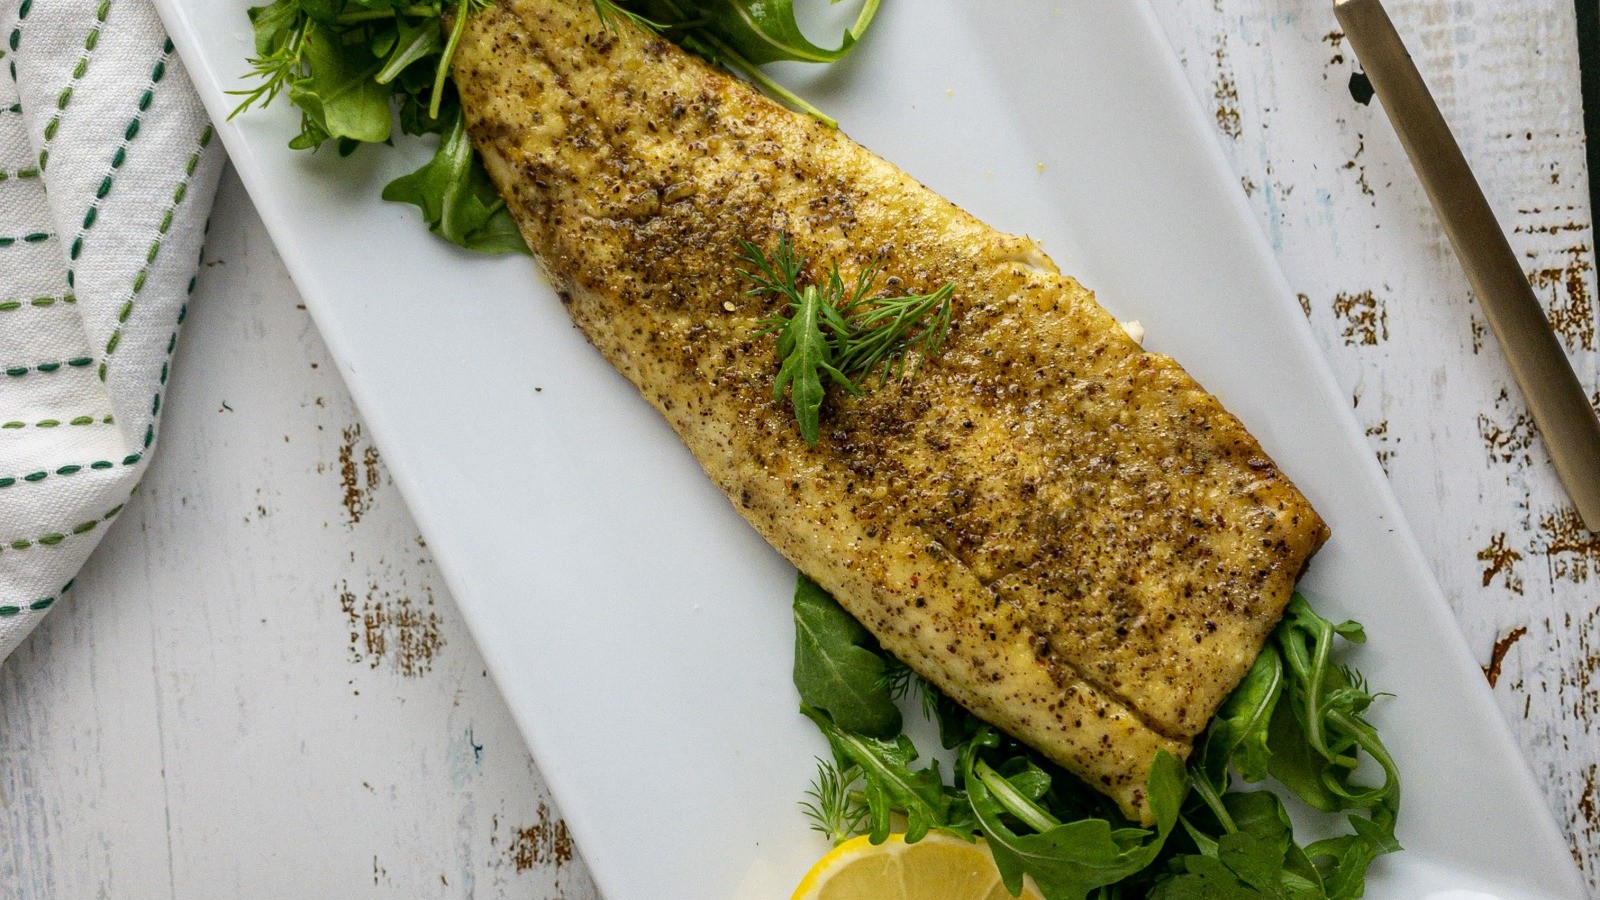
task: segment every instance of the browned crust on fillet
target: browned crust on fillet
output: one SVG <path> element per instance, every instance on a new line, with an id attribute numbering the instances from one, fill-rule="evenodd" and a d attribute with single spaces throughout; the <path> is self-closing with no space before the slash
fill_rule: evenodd
<path id="1" fill-rule="evenodd" d="M 897 656 L 981 717 L 1017 736 L 1117 799 L 1131 817 L 1147 817 L 1142 789 L 1157 749 L 1182 756 L 1256 656 L 1326 527 L 1248 432 L 1171 359 L 1141 350 L 1078 282 L 1063 276 L 1031 241 L 994 231 L 833 129 L 778 107 L 744 84 L 625 24 L 608 32 L 586 0 L 503 0 L 470 20 L 454 66 L 473 139 L 529 241 L 583 332 L 672 424 L 716 483 L 770 543 L 829 591 Z M 773 339 L 751 337 L 776 301 L 746 297 L 733 261 L 739 239 L 770 247 L 783 232 L 813 261 L 837 261 L 848 276 L 875 257 L 887 259 L 887 289 L 920 292 L 955 284 L 953 328 L 944 350 L 910 377 L 857 398 L 830 395 L 818 448 L 803 445 L 786 404 L 773 401 Z"/>

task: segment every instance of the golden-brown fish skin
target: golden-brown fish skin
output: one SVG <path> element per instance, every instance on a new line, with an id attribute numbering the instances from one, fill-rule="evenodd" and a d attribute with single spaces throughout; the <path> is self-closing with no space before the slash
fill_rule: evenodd
<path id="1" fill-rule="evenodd" d="M 714 481 L 770 543 L 829 591 L 897 656 L 979 716 L 1023 740 L 1117 799 L 1129 816 L 1148 820 L 1142 789 L 1158 749 L 1181 756 L 1252 662 L 1326 530 L 1318 515 L 1239 423 L 1169 358 L 1141 350 L 1078 282 L 1063 276 L 1030 240 L 996 232 L 835 130 L 779 107 L 749 87 L 626 23 L 608 30 L 587 0 L 502 0 L 470 19 L 453 65 L 472 137 L 528 240 L 587 338 L 666 416 Z M 875 257 L 887 260 L 885 290 L 924 292 L 955 284 L 953 325 L 944 349 L 907 379 L 854 398 L 830 395 L 817 448 L 802 443 L 787 405 L 771 397 L 777 366 L 771 339 L 751 336 L 779 301 L 747 297 L 734 260 L 740 239 L 770 248 L 784 232 L 810 260 L 809 277 L 836 261 L 848 276 Z"/>

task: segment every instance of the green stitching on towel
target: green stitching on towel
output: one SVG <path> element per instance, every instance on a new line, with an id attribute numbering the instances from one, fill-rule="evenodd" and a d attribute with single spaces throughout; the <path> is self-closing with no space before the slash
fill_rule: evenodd
<path id="1" fill-rule="evenodd" d="M 54 139 L 63 116 L 70 103 L 75 86 L 87 71 L 89 63 L 100 36 L 100 31 L 106 20 L 112 0 L 102 0 L 95 12 L 95 22 L 83 42 L 83 52 L 74 68 L 68 85 L 62 89 L 57 98 L 55 111 L 43 130 L 45 145 L 39 155 L 38 168 L 42 170 L 48 166 L 48 145 Z M 12 48 L 15 49 L 15 37 Z"/>
<path id="2" fill-rule="evenodd" d="M 16 179 L 18 180 L 38 178 L 40 174 L 40 170 L 35 167 L 30 167 L 10 172 L 4 171 L 0 171 L 0 182 Z"/>
<path id="3" fill-rule="evenodd" d="M 150 421 L 144 427 L 144 450 L 123 456 L 122 461 L 97 460 L 92 463 L 62 466 L 53 472 L 44 471 L 30 472 L 24 476 L 0 476 L 0 490 L 25 482 L 35 485 L 53 476 L 65 477 L 74 476 L 85 469 L 95 471 L 136 466 L 144 460 L 144 455 L 155 442 L 155 420 L 162 407 L 162 390 L 165 386 L 174 349 L 178 349 L 178 329 L 189 315 L 189 304 L 185 303 L 178 307 L 178 319 L 173 324 L 173 332 L 166 342 L 166 359 L 162 363 L 162 375 L 160 379 L 160 387 L 150 399 Z M 56 544 L 78 533 L 90 532 L 97 525 L 92 522 L 87 522 L 74 530 L 71 535 L 61 535 L 61 539 L 53 535 L 44 535 Z M 11 541 L 11 549 L 25 549 L 40 543 L 50 546 L 42 537 L 32 541 Z M 186 289 L 188 295 L 193 295 L 199 279 L 192 276 Z M 122 506 L 118 506 L 100 519 L 105 521 L 122 510 Z M 201 247 L 196 266 L 205 262 L 205 248 Z M 206 141 L 210 141 L 210 128 L 206 128 Z M 69 424 L 77 424 L 84 416 L 78 416 L 78 420 L 71 420 Z M 66 588 L 60 589 L 64 594 L 72 586 L 69 581 Z M 205 229 L 210 232 L 211 222 L 206 220 Z M 0 428 L 11 428 L 10 424 L 3 424 Z M 105 417 L 108 424 L 112 420 L 109 415 Z M 138 485 L 134 485 L 134 490 L 138 490 Z M 18 543 L 25 544 L 19 548 Z"/>
<path id="4" fill-rule="evenodd" d="M 25 243 L 40 243 L 51 239 L 56 236 L 48 232 L 34 232 L 19 237 L 0 237 L 0 248 L 10 247 L 16 244 L 19 240 Z"/>
<path id="5" fill-rule="evenodd" d="M 59 419 L 51 418 L 30 423 L 20 420 L 13 420 L 0 423 L 0 429 L 11 430 L 22 429 L 30 427 L 37 428 L 51 428 L 71 426 L 102 425 L 114 424 L 114 417 L 108 414 L 103 416 L 81 415 L 64 421 Z"/>
<path id="6" fill-rule="evenodd" d="M 123 325 L 132 314 L 135 300 L 144 287 L 151 267 L 158 257 L 164 240 L 172 225 L 176 211 L 187 195 L 189 184 L 198 165 L 201 155 L 212 140 L 214 133 L 211 126 L 207 125 L 202 131 L 196 148 L 185 164 L 185 177 L 174 189 L 171 203 L 162 216 L 157 235 L 148 248 L 145 265 L 135 276 L 129 297 L 118 311 L 118 324 L 107 341 L 98 371 L 99 379 L 105 380 L 110 358 L 119 344 L 123 333 Z M 176 331 L 169 342 L 168 354 L 175 345 Z M 92 220 L 85 223 L 86 227 L 92 224 Z"/>
<path id="7" fill-rule="evenodd" d="M 147 424 L 143 441 L 143 448 L 147 451 L 153 443 L 156 435 L 155 428 L 162 399 L 162 391 L 167 383 L 171 358 L 176 346 L 178 333 L 187 315 L 187 301 L 179 309 L 169 340 L 166 352 L 167 358 L 163 363 L 159 377 L 158 387 L 152 399 L 151 421 Z M 191 278 L 186 289 L 186 294 L 192 296 L 197 283 L 197 276 Z M 204 250 L 202 246 L 196 262 L 197 267 L 204 263 Z M 203 228 L 203 232 L 209 231 L 210 223 L 208 219 Z"/>
<path id="8" fill-rule="evenodd" d="M 4 548 L 14 551 L 23 551 L 38 546 L 54 547 L 60 544 L 68 538 L 92 532 L 100 525 L 113 519 L 123 508 L 123 504 L 119 504 L 99 518 L 82 522 L 65 532 L 51 532 L 32 539 L 15 539 L 5 543 Z"/>
<path id="9" fill-rule="evenodd" d="M 75 579 L 65 584 L 58 592 L 56 596 L 45 597 L 34 600 L 25 605 L 11 604 L 0 606 L 0 617 L 13 617 L 25 611 L 44 611 L 49 609 L 72 589 Z"/>
<path id="10" fill-rule="evenodd" d="M 67 294 L 61 297 L 42 296 L 29 299 L 16 299 L 0 301 L 0 312 L 5 312 L 28 308 L 45 308 L 54 307 L 57 303 L 66 304 L 76 304 L 75 294 Z"/>
<path id="11" fill-rule="evenodd" d="M 159 387 L 153 395 L 151 404 L 152 419 L 146 426 L 143 437 L 143 450 L 131 453 L 118 462 L 107 460 L 100 460 L 83 465 L 62 466 L 53 472 L 40 471 L 21 476 L 0 476 L 0 490 L 15 486 L 20 483 L 37 483 L 46 480 L 52 475 L 67 477 L 87 469 L 99 471 L 137 465 L 144 460 L 144 453 L 153 444 L 155 437 L 155 418 L 158 414 L 162 400 L 162 390 L 168 380 L 170 357 L 175 350 L 178 332 L 187 315 L 187 304 L 180 306 L 166 350 L 169 359 L 163 362 L 159 378 Z M 197 283 L 197 278 L 191 278 L 187 286 L 187 293 L 192 295 Z M 109 424 L 113 419 L 107 415 L 104 421 Z M 8 423 L 0 426 L 7 428 L 15 426 Z M 67 424 L 80 424 L 76 419 Z M 203 261 L 203 249 L 199 258 Z"/>
<path id="12" fill-rule="evenodd" d="M 143 453 L 131 453 L 119 462 L 108 460 L 99 460 L 83 465 L 69 465 L 58 468 L 53 474 L 61 476 L 70 476 L 86 469 L 98 471 L 135 465 L 142 461 Z M 12 487 L 19 483 L 36 483 L 46 480 L 52 473 L 48 471 L 38 471 L 26 475 L 0 477 L 0 489 Z"/>
<path id="13" fill-rule="evenodd" d="M 162 52 L 153 66 L 149 85 L 141 96 L 137 112 L 124 130 L 124 139 L 114 151 L 109 165 L 84 216 L 79 230 L 69 248 L 69 269 L 67 275 L 68 286 L 75 286 L 75 265 L 83 250 L 87 234 L 97 221 L 100 204 L 113 189 L 116 174 L 126 162 L 129 143 L 139 134 L 141 118 L 150 105 L 155 86 L 160 80 L 165 71 L 165 62 L 174 51 L 169 39 L 164 41 Z"/>
<path id="14" fill-rule="evenodd" d="M 40 471 L 21 476 L 0 476 L 0 490 L 16 486 L 19 482 L 36 483 L 46 480 L 52 475 L 67 477 L 87 469 L 99 471 L 137 465 L 143 461 L 156 436 L 156 421 L 162 402 L 162 391 L 168 380 L 171 354 L 175 351 L 179 329 L 187 317 L 187 303 L 180 306 L 166 349 L 167 359 L 163 361 L 159 377 L 159 385 L 151 400 L 151 420 L 146 426 L 143 436 L 143 449 L 125 456 L 121 461 L 99 460 L 83 465 L 69 465 L 58 468 L 54 472 Z M 185 293 L 192 295 L 197 285 L 197 277 L 190 277 Z M 81 416 L 66 423 L 70 425 L 91 424 L 82 420 L 89 417 Z M 21 427 L 21 423 L 3 423 L 0 428 Z M 197 266 L 204 261 L 203 247 L 197 261 Z M 112 424 L 112 416 L 104 417 L 104 424 Z M 107 515 L 115 515 L 120 506 Z M 204 139 L 208 142 L 210 129 Z M 209 230 L 209 220 L 204 227 Z"/>
<path id="15" fill-rule="evenodd" d="M 46 362 L 31 366 L 15 366 L 3 370 L 5 375 L 14 378 L 24 376 L 31 373 L 52 373 L 59 370 L 64 366 L 71 368 L 82 368 L 93 364 L 93 359 L 89 357 L 77 357 L 67 360 Z"/>
<path id="16" fill-rule="evenodd" d="M 13 54 L 19 47 L 22 22 L 26 19 L 31 10 L 32 0 L 23 0 L 19 7 L 17 22 L 10 34 L 8 40 L 8 45 Z M 8 65 L 12 79 L 16 81 L 16 68 L 14 54 Z M 20 112 L 20 104 L 14 104 L 9 111 Z"/>

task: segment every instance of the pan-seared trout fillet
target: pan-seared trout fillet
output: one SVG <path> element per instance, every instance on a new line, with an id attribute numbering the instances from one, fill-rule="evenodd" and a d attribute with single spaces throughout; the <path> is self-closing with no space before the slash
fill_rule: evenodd
<path id="1" fill-rule="evenodd" d="M 893 653 L 977 715 L 1021 739 L 1116 799 L 1132 818 L 1149 820 L 1143 790 L 1157 750 L 1182 757 L 1253 661 L 1326 529 L 1317 514 L 1239 422 L 1168 357 L 1143 351 L 1077 281 L 1063 275 L 1032 241 L 996 232 L 832 128 L 779 107 L 748 86 L 623 21 L 608 31 L 588 0 L 502 0 L 470 19 L 453 65 L 474 144 L 580 329 L 674 426 L 713 480 L 773 546 L 829 591 Z M 809 279 L 837 261 L 848 279 L 877 256 L 887 261 L 884 292 L 927 292 L 954 283 L 953 327 L 943 349 L 904 379 L 854 398 L 831 392 L 815 449 L 802 442 L 787 401 L 774 402 L 775 339 L 751 337 L 781 301 L 751 298 L 735 269 L 740 239 L 770 249 L 784 232 L 810 261 Z"/>

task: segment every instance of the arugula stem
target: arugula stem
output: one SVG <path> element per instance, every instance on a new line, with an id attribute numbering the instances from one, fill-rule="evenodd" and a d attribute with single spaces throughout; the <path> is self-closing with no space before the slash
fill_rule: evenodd
<path id="1" fill-rule="evenodd" d="M 1330 722 L 1348 732 L 1362 749 L 1371 755 L 1384 771 L 1384 780 L 1381 786 L 1353 796 L 1344 791 L 1340 791 L 1352 805 L 1369 807 L 1392 797 L 1397 803 L 1399 788 L 1399 775 L 1397 766 L 1372 727 L 1351 714 L 1341 710 L 1334 710 L 1329 713 Z"/>
<path id="2" fill-rule="evenodd" d="M 473 152 L 465 134 L 465 112 L 458 107 L 456 113 L 448 130 L 441 135 L 439 153 L 447 159 L 458 159 Z M 454 181 L 442 191 L 442 200 L 439 227 L 442 233 L 448 235 L 459 234 L 459 227 L 456 221 L 456 215 L 459 210 L 459 196 L 466 187 L 464 182 Z"/>
<path id="3" fill-rule="evenodd" d="M 371 21 L 403 17 L 420 17 L 433 15 L 436 11 L 426 6 L 417 5 L 409 7 L 384 10 L 377 10 L 343 13 L 336 17 L 336 21 L 341 24 L 356 24 Z"/>
<path id="4" fill-rule="evenodd" d="M 1305 734 L 1308 744 L 1325 759 L 1333 762 L 1335 755 L 1328 749 L 1324 736 L 1323 688 L 1332 629 L 1319 618 L 1306 627 L 1297 622 L 1280 635 L 1279 642 L 1284 656 L 1290 667 L 1304 683 L 1305 707 Z M 1305 627 L 1315 643 L 1315 657 L 1309 655 L 1297 631 L 1299 627 Z"/>
<path id="5" fill-rule="evenodd" d="M 762 27 L 753 20 L 749 9 L 741 5 L 731 3 L 732 11 L 744 21 L 752 34 L 767 38 L 769 43 L 792 56 L 795 60 L 814 63 L 825 63 L 832 62 L 833 58 L 813 52 L 805 52 L 789 43 L 780 44 L 770 38 Z M 849 31 L 850 37 L 858 40 L 875 15 L 880 4 L 880 0 L 869 0 L 864 5 L 855 22 Z"/>
<path id="6" fill-rule="evenodd" d="M 1198 776 L 1191 779 L 1191 786 L 1202 799 L 1224 829 L 1226 833 L 1232 834 L 1238 831 L 1237 825 L 1223 803 L 1215 788 L 1206 777 Z"/>
<path id="7" fill-rule="evenodd" d="M 887 780 L 905 783 L 898 773 L 881 763 L 868 749 L 863 741 L 857 736 L 835 726 L 835 731 L 841 744 L 855 751 L 851 756 L 863 770 L 872 771 Z M 910 790 L 909 784 L 906 789 Z"/>
<path id="8" fill-rule="evenodd" d="M 818 119 L 831 128 L 838 128 L 837 121 L 777 82 L 725 42 L 707 30 L 696 30 L 694 35 L 715 51 L 723 62 L 787 104 Z"/>
<path id="9" fill-rule="evenodd" d="M 441 107 L 445 85 L 449 72 L 450 64 L 460 39 L 464 31 L 466 19 L 470 11 L 468 0 L 457 0 L 455 18 L 449 38 L 442 53 L 436 72 L 429 105 L 429 116 L 437 119 Z"/>
<path id="10" fill-rule="evenodd" d="M 661 0 L 662 4 L 678 20 L 670 24 L 671 30 L 688 32 L 716 52 L 720 61 L 725 65 L 736 70 L 766 91 L 792 107 L 816 118 L 831 128 L 838 128 L 837 121 L 774 80 L 743 55 L 706 28 L 699 28 L 674 0 Z M 873 18 L 881 0 L 868 0 L 851 29 L 857 39 Z"/>
<path id="11" fill-rule="evenodd" d="M 948 824 L 949 795 L 945 793 L 935 763 L 924 769 L 913 770 L 909 764 L 917 758 L 916 746 L 902 733 L 894 743 L 867 738 L 838 726 L 828 714 L 802 700 L 799 711 L 815 723 L 827 738 L 839 765 L 853 766 L 859 771 L 867 793 L 871 842 L 880 843 L 890 834 L 892 812 L 901 812 L 908 818 L 905 830 L 907 843 L 918 841 L 931 828 Z"/>
<path id="12" fill-rule="evenodd" d="M 1060 825 L 1060 821 L 1020 792 L 1003 776 L 980 759 L 973 770 L 982 783 L 1007 811 L 1037 832 L 1042 833 Z"/>
<path id="13" fill-rule="evenodd" d="M 1308 728 L 1308 738 L 1323 756 L 1332 759 L 1333 755 L 1327 746 L 1323 728 L 1326 715 L 1322 703 L 1329 656 L 1331 652 L 1333 629 L 1326 621 L 1320 619 L 1313 623 L 1312 629 L 1315 645 L 1307 701 L 1307 714 L 1312 724 Z"/>
<path id="14" fill-rule="evenodd" d="M 881 0 L 867 0 L 850 30 L 858 41 L 877 13 Z"/>

